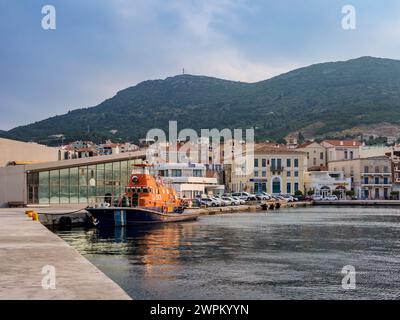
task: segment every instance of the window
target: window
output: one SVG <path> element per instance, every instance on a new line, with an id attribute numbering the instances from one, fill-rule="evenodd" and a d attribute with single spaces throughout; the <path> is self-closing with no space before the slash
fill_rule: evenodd
<path id="1" fill-rule="evenodd" d="M 254 159 L 254 167 L 258 167 L 258 159 Z"/>
<path id="2" fill-rule="evenodd" d="M 384 166 L 384 173 L 388 173 L 388 166 Z"/>
<path id="3" fill-rule="evenodd" d="M 201 177 L 203 176 L 202 171 L 201 169 L 194 169 L 193 172 L 193 176 L 196 177 Z"/>
<path id="4" fill-rule="evenodd" d="M 299 161 L 296 157 L 296 159 L 294 159 L 294 167 L 297 168 L 299 167 Z"/>
<path id="5" fill-rule="evenodd" d="M 298 191 L 299 189 L 299 185 L 300 184 L 296 183 L 294 185 L 294 192 Z"/>
<path id="6" fill-rule="evenodd" d="M 323 160 L 324 158 L 324 154 L 322 151 L 320 154 L 320 160 Z"/>
<path id="7" fill-rule="evenodd" d="M 287 171 L 287 177 L 291 177 L 291 171 Z"/>
<path id="8" fill-rule="evenodd" d="M 369 178 L 368 177 L 364 177 L 364 184 L 369 184 Z"/>
<path id="9" fill-rule="evenodd" d="M 291 166 L 291 159 L 287 159 L 286 163 L 287 161 L 286 165 L 289 169 Z"/>
<path id="10" fill-rule="evenodd" d="M 379 184 L 379 177 L 375 177 L 375 178 L 374 181 L 375 179 L 375 184 Z"/>
<path id="11" fill-rule="evenodd" d="M 267 163 L 266 159 L 262 159 L 262 167 L 265 168 L 266 168 L 267 164 Z"/>
<path id="12" fill-rule="evenodd" d="M 382 180 L 384 180 L 384 184 L 388 184 L 388 178 L 386 177 Z"/>
<path id="13" fill-rule="evenodd" d="M 366 166 L 364 168 L 364 173 L 369 173 L 369 168 L 370 167 Z"/>
<path id="14" fill-rule="evenodd" d="M 379 173 L 380 171 L 379 166 L 375 166 L 375 173 Z"/>
<path id="15" fill-rule="evenodd" d="M 282 167 L 282 159 L 277 159 L 277 167 L 278 169 Z"/>
<path id="16" fill-rule="evenodd" d="M 254 172 L 254 177 L 258 177 L 258 171 L 256 169 Z"/>
<path id="17" fill-rule="evenodd" d="M 348 159 L 348 152 L 346 149 L 344 152 L 344 158 L 347 159 Z"/>
<path id="18" fill-rule="evenodd" d="M 350 151 L 350 159 L 353 159 L 354 155 L 353 151 Z"/>
<path id="19" fill-rule="evenodd" d="M 182 175 L 182 170 L 180 169 L 172 169 L 172 177 L 181 177 Z"/>
<path id="20" fill-rule="evenodd" d="M 286 192 L 290 194 L 291 192 L 291 184 L 289 181 L 287 184 L 287 189 L 286 187 L 287 191 Z"/>
<path id="21" fill-rule="evenodd" d="M 262 171 L 262 177 L 266 177 L 266 171 Z"/>
<path id="22" fill-rule="evenodd" d="M 299 172 L 297 171 L 294 172 L 294 177 L 298 177 L 299 176 Z"/>

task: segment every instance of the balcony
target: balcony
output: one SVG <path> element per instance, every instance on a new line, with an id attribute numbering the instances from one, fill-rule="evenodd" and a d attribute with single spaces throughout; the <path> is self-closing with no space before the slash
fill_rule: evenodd
<path id="1" fill-rule="evenodd" d="M 282 166 L 271 166 L 270 169 L 271 172 L 282 172 L 284 169 L 284 167 Z"/>
<path id="2" fill-rule="evenodd" d="M 384 187 L 388 188 L 392 187 L 392 183 L 386 183 L 388 184 L 380 183 L 377 184 L 373 182 L 369 183 L 363 183 L 362 182 L 361 187 L 381 187 L 386 188 Z"/>
<path id="3" fill-rule="evenodd" d="M 390 176 L 393 175 L 389 172 L 363 172 L 362 171 L 361 176 Z"/>

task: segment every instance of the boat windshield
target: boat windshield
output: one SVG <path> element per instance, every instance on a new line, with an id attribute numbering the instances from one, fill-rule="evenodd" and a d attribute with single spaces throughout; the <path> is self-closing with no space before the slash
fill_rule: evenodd
<path id="1" fill-rule="evenodd" d="M 136 166 L 138 167 L 134 167 L 131 172 L 133 174 L 145 174 L 149 175 L 150 174 L 149 167 L 141 166 Z"/>

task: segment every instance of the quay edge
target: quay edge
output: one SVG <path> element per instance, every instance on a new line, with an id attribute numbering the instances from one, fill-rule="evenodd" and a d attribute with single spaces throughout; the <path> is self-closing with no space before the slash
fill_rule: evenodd
<path id="1" fill-rule="evenodd" d="M 0 281 L 0 300 L 131 300 L 130 296 L 112 280 L 69 245 L 39 222 L 28 218 L 21 209 L 0 209 L 0 267 L 2 274 Z M 56 275 L 55 289 L 47 289 L 42 287 L 42 282 L 46 274 L 42 274 L 44 266 L 54 266 Z"/>

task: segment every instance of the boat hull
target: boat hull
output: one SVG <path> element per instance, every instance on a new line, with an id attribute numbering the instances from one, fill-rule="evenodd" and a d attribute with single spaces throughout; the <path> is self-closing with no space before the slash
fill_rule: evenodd
<path id="1" fill-rule="evenodd" d="M 157 208 L 142 208 L 138 207 L 130 208 L 110 207 L 112 208 L 85 208 L 91 215 L 93 224 L 97 226 L 125 226 L 139 224 L 169 223 L 173 222 L 192 221 L 198 219 L 198 214 L 192 213 L 163 213 Z"/>

